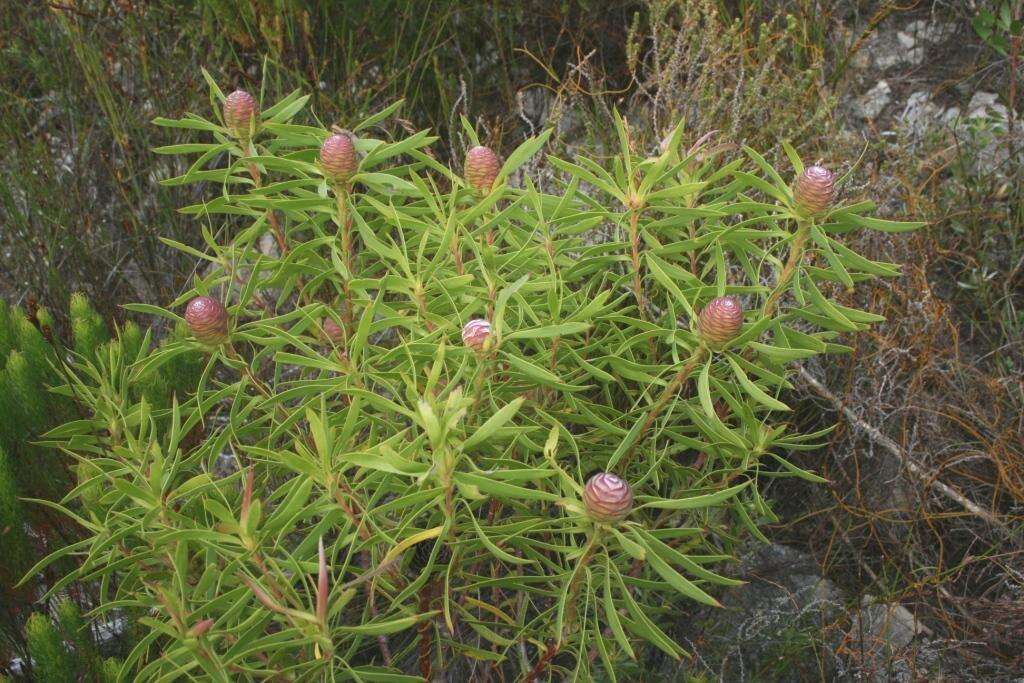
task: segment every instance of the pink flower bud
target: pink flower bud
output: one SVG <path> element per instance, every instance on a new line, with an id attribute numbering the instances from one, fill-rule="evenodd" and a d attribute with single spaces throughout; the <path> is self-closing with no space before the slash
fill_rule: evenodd
<path id="1" fill-rule="evenodd" d="M 465 177 L 470 186 L 483 195 L 490 191 L 494 183 L 500 169 L 499 159 L 490 148 L 483 146 L 476 146 L 468 151 L 465 158 Z"/>
<path id="2" fill-rule="evenodd" d="M 228 339 L 228 315 L 226 309 L 219 301 L 207 296 L 201 296 L 192 299 L 188 304 L 185 313 L 185 319 L 193 336 L 199 341 L 212 346 L 220 344 Z"/>
<path id="3" fill-rule="evenodd" d="M 243 90 L 236 90 L 227 96 L 223 105 L 223 115 L 226 126 L 232 134 L 239 138 L 247 139 L 254 124 L 254 120 L 257 114 L 257 105 L 252 95 Z"/>
<path id="4" fill-rule="evenodd" d="M 602 472 L 592 476 L 586 484 L 584 490 L 583 499 L 588 516 L 592 519 L 599 522 L 613 522 L 622 520 L 631 512 L 633 500 L 633 494 L 629 484 L 614 474 Z"/>
<path id="5" fill-rule="evenodd" d="M 743 320 L 743 310 L 738 298 L 731 296 L 725 296 L 716 298 L 709 302 L 700 313 L 698 319 L 698 327 L 701 337 L 706 341 L 715 344 L 724 344 L 730 341 L 738 335 L 741 329 Z"/>
<path id="6" fill-rule="evenodd" d="M 343 329 L 332 317 L 325 317 L 322 326 L 324 334 L 330 342 L 339 345 L 344 342 L 345 334 Z"/>
<path id="7" fill-rule="evenodd" d="M 321 147 L 320 156 L 321 162 L 325 175 L 331 183 L 339 185 L 346 185 L 355 173 L 358 166 L 358 161 L 355 148 L 351 139 L 348 135 L 336 134 L 327 138 Z"/>
<path id="8" fill-rule="evenodd" d="M 485 344 L 491 336 L 492 328 L 490 321 L 482 319 L 470 320 L 463 328 L 462 333 L 462 338 L 465 345 L 475 351 L 480 351 L 484 349 Z"/>
<path id="9" fill-rule="evenodd" d="M 796 181 L 794 189 L 794 195 L 797 206 L 800 210 L 809 215 L 818 214 L 828 209 L 833 202 L 835 177 L 833 173 L 822 167 L 814 165 L 806 168 Z"/>
<path id="10" fill-rule="evenodd" d="M 207 618 L 197 623 L 189 630 L 188 635 L 194 637 L 198 637 L 206 633 L 213 625 L 215 620 L 211 618 Z"/>

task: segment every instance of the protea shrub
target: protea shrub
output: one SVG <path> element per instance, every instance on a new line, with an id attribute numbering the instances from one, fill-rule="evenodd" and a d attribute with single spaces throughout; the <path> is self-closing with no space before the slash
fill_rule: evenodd
<path id="1" fill-rule="evenodd" d="M 186 316 L 193 337 L 215 345 L 229 334 L 224 306 L 200 294 L 218 286 L 232 295 L 231 344 L 201 355 L 190 338 L 171 338 L 107 369 L 75 359 L 63 392 L 82 403 L 72 422 L 52 435 L 53 444 L 91 464 L 66 505 L 88 522 L 73 577 L 116 589 L 97 597 L 96 610 L 131 604 L 154 628 L 131 651 L 129 680 L 167 680 L 177 677 L 463 680 L 471 668 L 497 680 L 631 680 L 652 648 L 679 659 L 686 651 L 668 635 L 664 615 L 688 609 L 687 600 L 718 606 L 714 594 L 730 583 L 719 568 L 771 513 L 761 485 L 765 474 L 819 479 L 786 459 L 810 440 L 777 412 L 792 361 L 844 349 L 842 341 L 878 317 L 831 301 L 838 282 L 893 270 L 855 254 L 841 241 L 858 228 L 906 228 L 863 216 L 867 201 L 831 214 L 840 227 L 801 241 L 812 221 L 789 210 L 789 189 L 759 155 L 728 157 L 737 146 L 718 145 L 694 165 L 636 158 L 618 118 L 620 150 L 570 162 L 546 156 L 545 183 L 498 184 L 499 157 L 484 147 L 467 153 L 464 178 L 478 199 L 485 192 L 493 202 L 462 201 L 459 180 L 436 162 L 428 134 L 374 140 L 382 116 L 350 123 L 367 149 L 365 180 L 341 202 L 318 191 L 309 159 L 338 183 L 353 169 L 344 140 L 320 147 L 328 132 L 308 129 L 318 119 L 300 112 L 297 92 L 276 106 L 274 120 L 250 146 L 203 158 L 197 169 L 218 174 L 255 154 L 265 161 L 260 185 L 195 186 L 217 200 L 189 207 L 205 223 L 229 212 L 240 224 L 210 248 Z M 153 407 L 136 396 L 185 351 L 200 354 L 206 365 L 172 406 Z M 272 223 L 287 221 L 288 252 L 269 256 L 257 243 Z M 509 173 L 543 151 L 544 133 L 507 153 Z M 637 239 L 593 244 L 593 228 L 605 222 L 623 226 Z M 342 331 L 324 305 L 344 301 L 344 355 L 326 341 Z M 799 182 L 797 195 L 817 207 L 832 196 Z M 806 243 L 834 254 L 836 261 L 802 258 Z M 745 300 L 729 297 L 707 300 L 723 286 Z M 226 476 L 213 476 L 215 463 L 232 462 Z M 154 306 L 127 307 L 142 316 Z"/>

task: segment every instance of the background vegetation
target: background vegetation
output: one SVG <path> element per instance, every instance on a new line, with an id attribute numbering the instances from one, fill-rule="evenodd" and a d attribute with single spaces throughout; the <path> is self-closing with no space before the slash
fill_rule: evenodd
<path id="1" fill-rule="evenodd" d="M 73 291 L 84 291 L 107 325 L 125 322 L 124 301 L 170 302 L 180 293 L 195 264 L 162 245 L 158 233 L 192 245 L 201 241 L 193 219 L 174 210 L 197 199 L 156 182 L 182 171 L 149 150 L 176 141 L 149 121 L 204 108 L 205 88 L 196 76 L 203 65 L 221 82 L 264 91 L 270 101 L 303 83 L 324 123 L 344 126 L 403 96 L 410 130 L 431 126 L 441 138 L 435 150 L 446 162 L 463 146 L 456 121 L 464 113 L 495 147 L 507 151 L 540 127 L 555 125 L 552 150 L 610 143 L 610 106 L 625 111 L 639 140 L 653 150 L 675 120 L 683 116 L 693 137 L 715 130 L 724 145 L 750 144 L 779 156 L 778 140 L 785 136 L 807 159 L 826 154 L 825 162 L 849 174 L 842 188 L 847 197 L 872 196 L 893 214 L 911 213 L 931 226 L 901 243 L 878 237 L 856 248 L 874 259 L 906 263 L 901 280 L 874 288 L 855 302 L 890 320 L 857 343 L 853 358 L 825 367 L 807 367 L 799 397 L 803 428 L 841 421 L 829 450 L 801 456 L 832 481 L 823 488 L 790 483 L 769 493 L 789 505 L 772 537 L 805 550 L 849 598 L 830 626 L 791 624 L 779 634 L 779 658 L 805 664 L 834 654 L 848 670 L 888 671 L 896 664 L 849 628 L 861 597 L 903 605 L 931 631 L 937 658 L 950 659 L 966 677 L 994 678 L 1020 671 L 1024 613 L 1020 530 L 1024 507 L 1022 300 L 1024 269 L 1020 128 L 1016 118 L 1019 28 L 998 18 L 1021 15 L 1018 2 L 761 1 L 527 2 L 307 2 L 289 1 L 166 3 L 83 0 L 63 3 L 8 3 L 0 13 L 0 137 L 8 147 L 0 160 L 0 294 L 40 327 L 39 304 L 53 312 L 53 339 L 73 347 L 69 303 Z M 920 88 L 965 111 L 973 92 L 995 92 L 1011 114 L 1001 126 L 981 122 L 913 137 L 896 123 L 900 106 L 864 121 L 850 112 L 851 100 L 884 76 L 901 96 Z M 922 64 L 882 66 L 875 37 L 917 20 L 952 23 L 954 36 L 931 46 Z M 0 659 L 27 654 L 23 636 L 11 634 Z M 30 444 L 35 427 L 21 421 L 20 443 Z M 690 673 L 717 669 L 697 661 Z M 830 633 L 855 634 L 836 645 Z"/>

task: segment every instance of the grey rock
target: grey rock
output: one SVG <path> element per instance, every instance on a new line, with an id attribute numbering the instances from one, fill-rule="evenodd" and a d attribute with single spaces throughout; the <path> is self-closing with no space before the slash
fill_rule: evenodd
<path id="1" fill-rule="evenodd" d="M 862 68 L 869 65 L 883 71 L 894 67 L 919 65 L 924 62 L 925 50 L 924 45 L 919 45 L 915 35 L 902 31 L 883 31 L 878 32 L 871 37 L 863 47 L 861 51 L 865 57 L 857 63 Z"/>
<path id="2" fill-rule="evenodd" d="M 873 33 L 851 60 L 850 67 L 855 70 L 866 71 L 873 68 L 882 71 L 898 67 L 918 66 L 924 63 L 928 47 L 954 37 L 960 28 L 956 23 L 915 20 L 906 25 L 901 29 L 881 27 Z M 858 35 L 863 28 L 853 31 L 853 35 Z"/>
<path id="3" fill-rule="evenodd" d="M 918 621 L 912 613 L 899 603 L 878 602 L 876 598 L 866 594 L 862 600 L 860 609 L 854 616 L 846 641 L 850 644 L 849 651 L 853 653 L 852 672 L 857 679 L 882 683 L 890 681 L 905 681 L 909 683 L 920 679 L 922 673 L 929 671 L 931 675 L 926 676 L 926 680 L 935 680 L 935 662 L 927 656 L 929 629 Z"/>
<path id="4" fill-rule="evenodd" d="M 890 86 L 886 80 L 880 80 L 868 91 L 856 100 L 854 104 L 855 113 L 860 118 L 867 120 L 871 120 L 876 119 L 885 107 L 890 103 L 892 98 Z"/>
<path id="5" fill-rule="evenodd" d="M 718 596 L 723 609 L 702 608 L 681 623 L 676 635 L 695 655 L 695 662 L 687 665 L 688 669 L 703 668 L 707 674 L 729 681 L 795 681 L 832 679 L 839 663 L 834 653 L 841 630 L 832 627 L 844 614 L 842 593 L 833 583 L 824 577 L 811 557 L 793 548 L 778 544 L 750 546 L 731 574 L 748 583 L 727 590 Z M 666 680 L 687 680 L 678 664 L 660 667 Z"/>
<path id="6" fill-rule="evenodd" d="M 913 137 L 921 137 L 929 130 L 936 126 L 941 126 L 948 120 L 947 111 L 941 106 L 935 103 L 929 93 L 925 91 L 917 91 L 910 95 L 899 119 L 904 129 Z"/>
<path id="7" fill-rule="evenodd" d="M 891 654 L 908 646 L 917 636 L 930 634 L 930 629 L 920 623 L 914 615 L 901 604 L 881 602 L 871 595 L 863 595 L 860 611 L 854 618 L 850 633 L 871 641 L 871 646 L 886 650 Z"/>
<path id="8" fill-rule="evenodd" d="M 531 87 L 517 92 L 517 98 L 521 114 L 529 123 L 535 129 L 542 127 L 547 116 L 549 107 L 549 98 L 545 90 L 539 87 Z"/>
<path id="9" fill-rule="evenodd" d="M 1009 111 L 1007 107 L 999 102 L 999 97 L 997 94 L 983 91 L 976 91 L 972 97 L 967 107 L 966 119 L 989 119 L 994 121 L 997 125 L 1001 123 L 1005 127 L 1005 123 L 1008 119 Z"/>
<path id="10" fill-rule="evenodd" d="M 994 93 L 979 91 L 974 93 L 963 114 L 950 119 L 950 125 L 957 129 L 960 147 L 966 161 L 965 166 L 969 172 L 982 175 L 993 172 L 1003 175 L 1013 147 L 1007 144 L 1007 132 L 1009 128 L 1009 109 L 999 101 L 999 97 Z M 1019 163 L 1023 160 L 1018 158 L 1014 163 Z M 1023 154 L 1018 148 L 1017 155 Z"/>
<path id="11" fill-rule="evenodd" d="M 914 37 L 918 43 L 939 43 L 954 37 L 957 32 L 958 28 L 957 24 L 953 22 L 947 22 L 920 20 L 915 20 L 906 25 L 902 32 Z"/>

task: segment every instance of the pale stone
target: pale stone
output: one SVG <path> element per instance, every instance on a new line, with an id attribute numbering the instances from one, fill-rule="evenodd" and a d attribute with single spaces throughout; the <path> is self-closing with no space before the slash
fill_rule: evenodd
<path id="1" fill-rule="evenodd" d="M 861 118 L 871 120 L 877 118 L 882 111 L 891 101 L 891 88 L 887 81 L 881 80 L 873 87 L 856 101 L 856 109 L 857 113 Z"/>

